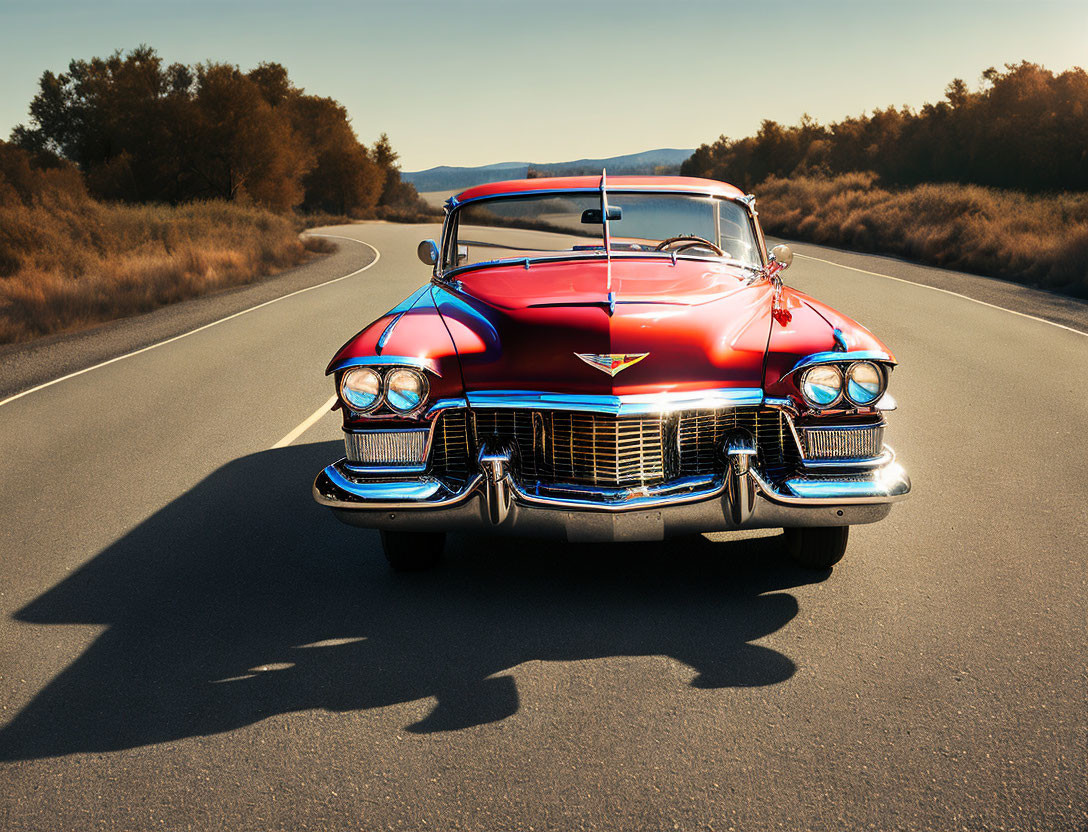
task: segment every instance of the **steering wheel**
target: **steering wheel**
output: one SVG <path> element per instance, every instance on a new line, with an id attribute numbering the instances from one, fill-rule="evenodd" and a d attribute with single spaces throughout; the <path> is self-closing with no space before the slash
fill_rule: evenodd
<path id="1" fill-rule="evenodd" d="M 724 257 L 725 253 L 722 249 L 712 242 L 696 235 L 679 235 L 681 236 L 672 237 L 662 241 L 655 247 L 655 251 L 660 251 L 673 250 L 678 252 L 687 248 L 701 247 L 710 249 L 718 255 Z"/>

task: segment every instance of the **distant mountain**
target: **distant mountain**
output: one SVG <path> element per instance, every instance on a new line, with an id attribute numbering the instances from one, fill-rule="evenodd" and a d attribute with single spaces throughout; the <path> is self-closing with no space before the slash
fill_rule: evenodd
<path id="1" fill-rule="evenodd" d="M 677 173 L 682 162 L 692 155 L 693 150 L 665 148 L 600 159 L 583 159 L 556 163 L 506 162 L 474 167 L 441 166 L 421 171 L 401 172 L 402 179 L 412 184 L 421 192 L 460 190 L 474 185 L 510 179 L 524 178 L 530 169 L 547 176 L 598 175 L 603 168 L 615 175 L 634 174 Z"/>

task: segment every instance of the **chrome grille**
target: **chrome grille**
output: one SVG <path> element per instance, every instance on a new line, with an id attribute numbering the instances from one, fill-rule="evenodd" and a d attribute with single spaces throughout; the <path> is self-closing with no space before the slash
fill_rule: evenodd
<path id="1" fill-rule="evenodd" d="M 596 414 L 560 412 L 539 413 L 543 427 L 543 463 L 548 479 L 558 482 L 613 486 L 642 485 L 665 480 L 662 434 L 664 425 L 659 418 L 631 417 L 602 417 Z"/>
<path id="2" fill-rule="evenodd" d="M 473 455 L 467 428 L 467 413 L 464 409 L 447 410 L 439 416 L 435 429 L 431 453 L 431 471 L 440 476 L 464 477 L 468 475 Z"/>
<path id="3" fill-rule="evenodd" d="M 808 459 L 865 459 L 877 457 L 882 452 L 884 425 L 863 425 L 831 428 L 807 428 L 803 431 Z"/>
<path id="4" fill-rule="evenodd" d="M 680 414 L 678 429 L 678 444 L 680 451 L 680 473 L 685 476 L 704 474 L 720 469 L 718 453 L 727 433 L 740 429 L 749 431 L 755 437 L 760 466 L 767 471 L 794 466 L 799 460 L 799 452 L 785 415 L 777 409 L 747 407 L 713 410 L 686 411 Z"/>
<path id="5" fill-rule="evenodd" d="M 496 410 L 474 412 L 475 434 L 478 442 L 490 437 L 513 442 L 518 448 L 518 464 L 522 477 L 554 482 L 623 487 L 663 481 L 665 477 L 662 436 L 663 424 L 661 417 L 619 417 L 589 413 L 558 411 Z"/>
<path id="6" fill-rule="evenodd" d="M 349 462 L 354 464 L 376 466 L 421 465 L 425 460 L 427 429 L 410 429 L 351 432 L 345 433 L 346 456 Z"/>
<path id="7" fill-rule="evenodd" d="M 699 410 L 640 416 L 627 416 L 561 411 L 539 411 L 515 409 L 475 410 L 467 421 L 463 410 L 448 411 L 439 417 L 430 464 L 434 473 L 461 475 L 468 472 L 480 443 L 490 438 L 515 445 L 518 451 L 518 476 L 522 481 L 624 487 L 654 484 L 684 476 L 706 475 L 724 470 L 718 451 L 728 431 L 745 428 L 756 437 L 760 464 L 769 474 L 798 464 L 800 455 L 785 416 L 776 409 L 746 407 L 716 410 Z"/>

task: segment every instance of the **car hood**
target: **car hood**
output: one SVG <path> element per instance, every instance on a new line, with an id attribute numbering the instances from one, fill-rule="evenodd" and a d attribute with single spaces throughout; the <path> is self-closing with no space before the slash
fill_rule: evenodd
<path id="1" fill-rule="evenodd" d="M 461 274 L 456 285 L 436 288 L 434 299 L 456 346 L 466 391 L 529 390 L 579 394 L 617 395 L 674 392 L 711 387 L 761 387 L 765 354 L 770 333 L 773 288 L 766 280 L 748 285 L 749 273 L 724 264 L 682 259 L 675 261 L 614 259 L 610 264 L 603 261 L 503 266 Z M 578 355 L 643 354 L 647 356 L 613 376 L 581 360 Z"/>

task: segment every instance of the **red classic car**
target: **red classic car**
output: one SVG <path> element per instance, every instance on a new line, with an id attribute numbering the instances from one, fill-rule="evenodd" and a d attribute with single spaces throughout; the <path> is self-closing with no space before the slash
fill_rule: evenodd
<path id="1" fill-rule="evenodd" d="M 752 197 L 722 182 L 680 177 L 602 176 L 496 182 L 467 190 L 448 200 L 441 241 L 421 242 L 418 256 L 433 269 L 433 279 L 345 344 L 330 363 L 344 420 L 346 457 L 325 468 L 314 481 L 314 497 L 348 524 L 380 530 L 386 557 L 397 570 L 435 565 L 449 530 L 487 531 L 588 541 L 656 540 L 675 535 L 750 528 L 784 527 L 787 547 L 799 564 L 826 569 L 843 557 L 850 525 L 880 521 L 910 491 L 910 481 L 884 440 L 885 412 L 896 407 L 885 389 L 896 360 L 884 344 L 849 318 L 780 282 L 793 257 L 786 245 L 767 251 Z"/>

